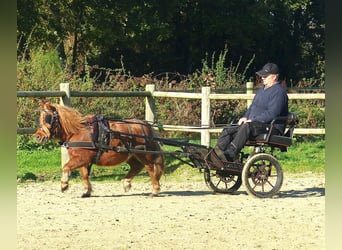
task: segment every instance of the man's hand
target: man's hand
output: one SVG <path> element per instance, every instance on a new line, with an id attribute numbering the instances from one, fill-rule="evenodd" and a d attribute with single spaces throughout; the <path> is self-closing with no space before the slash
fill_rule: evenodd
<path id="1" fill-rule="evenodd" d="M 243 117 L 239 119 L 238 124 L 239 125 L 243 124 L 247 122 L 251 122 L 252 121 L 246 118 L 247 117 Z"/>

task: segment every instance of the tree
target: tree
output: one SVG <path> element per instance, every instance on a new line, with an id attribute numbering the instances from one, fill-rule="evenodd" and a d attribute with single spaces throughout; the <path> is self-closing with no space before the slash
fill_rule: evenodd
<path id="1" fill-rule="evenodd" d="M 30 47 L 58 48 L 64 66 L 70 74 L 81 75 L 87 65 L 97 65 L 101 67 L 118 68 L 122 67 L 122 59 L 126 69 L 135 75 L 173 71 L 187 74 L 196 71 L 207 54 L 218 53 L 228 46 L 229 50 L 227 63 L 236 63 L 241 61 L 245 65 L 255 54 L 255 59 L 247 74 L 251 75 L 269 60 L 279 64 L 287 78 L 296 82 L 305 77 L 320 78 L 324 77 L 324 1 L 314 0 L 288 0 L 282 1 L 264 0 L 233 0 L 229 1 L 221 0 L 212 1 L 206 0 L 178 0 L 168 1 L 152 0 L 148 1 L 134 0 L 129 1 L 125 0 L 18 0 L 18 55 L 28 56 Z"/>

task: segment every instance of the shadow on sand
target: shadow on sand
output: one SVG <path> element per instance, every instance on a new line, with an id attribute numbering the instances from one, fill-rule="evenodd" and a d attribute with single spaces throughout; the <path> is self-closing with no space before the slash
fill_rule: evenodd
<path id="1" fill-rule="evenodd" d="M 315 187 L 311 188 L 309 188 L 301 190 L 289 190 L 280 192 L 278 195 L 279 198 L 301 198 L 314 197 L 318 197 L 325 196 L 325 188 Z"/>
<path id="2" fill-rule="evenodd" d="M 301 190 L 291 190 L 281 191 L 273 197 L 278 198 L 299 198 L 318 197 L 325 196 L 325 188 L 313 187 L 314 188 L 309 188 Z M 200 196 L 217 195 L 228 195 L 232 196 L 239 195 L 249 195 L 244 191 L 237 191 L 232 194 L 224 194 L 216 193 L 210 190 L 206 191 L 189 191 L 183 190 L 185 191 L 169 191 L 161 192 L 158 196 L 154 196 L 155 198 L 175 196 L 186 197 Z M 150 193 L 128 193 L 126 194 L 101 195 L 92 195 L 88 198 L 110 197 L 112 198 L 125 197 L 152 197 Z"/>

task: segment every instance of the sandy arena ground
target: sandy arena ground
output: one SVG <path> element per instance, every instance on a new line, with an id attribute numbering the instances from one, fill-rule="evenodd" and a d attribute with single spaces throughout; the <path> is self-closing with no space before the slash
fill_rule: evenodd
<path id="1" fill-rule="evenodd" d="M 92 181 L 94 192 L 91 198 L 80 198 L 83 188 L 82 183 L 70 180 L 70 189 L 65 193 L 60 192 L 59 182 L 49 182 L 18 184 L 17 191 L 17 249 L 41 249 L 45 250 L 80 249 L 102 250 L 111 249 L 146 249 L 150 250 L 155 249 L 258 249 L 306 249 L 310 250 L 325 249 L 325 176 L 307 173 L 300 176 L 286 175 L 281 191 L 277 197 L 269 199 L 261 199 L 248 196 L 243 185 L 234 195 L 213 194 L 202 181 L 177 183 L 162 178 L 162 191 L 160 197 L 149 198 L 151 187 L 148 177 L 145 182 L 133 182 L 132 190 L 128 193 L 124 193 L 120 182 L 106 183 Z"/>

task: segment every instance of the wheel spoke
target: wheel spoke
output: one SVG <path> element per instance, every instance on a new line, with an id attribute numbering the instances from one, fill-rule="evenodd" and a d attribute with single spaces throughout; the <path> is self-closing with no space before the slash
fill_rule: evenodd
<path id="1" fill-rule="evenodd" d="M 215 186 L 218 188 L 219 188 L 219 184 L 221 183 L 221 179 L 220 178 Z"/>
<path id="2" fill-rule="evenodd" d="M 274 186 L 267 178 L 266 182 L 273 188 L 274 188 Z"/>
<path id="3" fill-rule="evenodd" d="M 237 190 L 241 186 L 242 182 L 242 179 L 240 174 L 234 174 L 225 170 L 224 170 L 205 169 L 204 176 L 207 186 L 215 192 L 222 193 L 232 193 Z"/>

